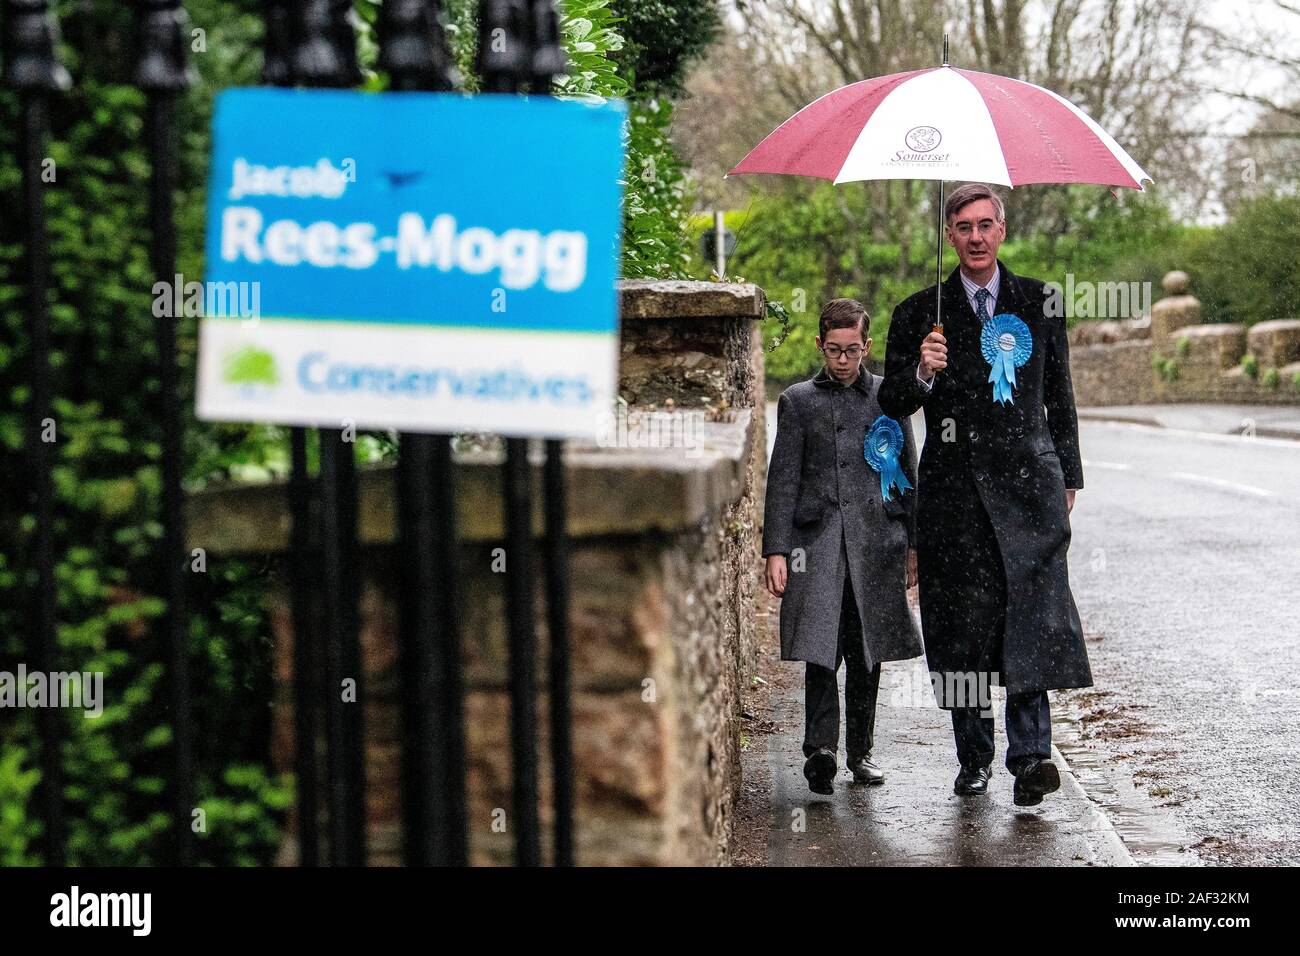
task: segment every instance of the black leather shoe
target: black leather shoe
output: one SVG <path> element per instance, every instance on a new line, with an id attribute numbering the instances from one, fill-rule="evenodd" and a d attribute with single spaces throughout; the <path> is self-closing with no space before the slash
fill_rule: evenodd
<path id="1" fill-rule="evenodd" d="M 850 764 L 849 768 L 856 783 L 876 785 L 883 783 L 885 778 L 883 771 L 868 756 L 859 758 Z"/>
<path id="2" fill-rule="evenodd" d="M 1051 760 L 1035 759 L 1021 767 L 1016 775 L 1013 790 L 1013 801 L 1016 806 L 1033 806 L 1041 803 L 1045 794 L 1058 790 L 1060 786 L 1059 772 Z"/>
<path id="3" fill-rule="evenodd" d="M 819 794 L 828 795 L 833 793 L 833 780 L 838 769 L 834 752 L 826 748 L 820 748 L 807 759 L 804 768 L 804 774 L 812 791 Z"/>
<path id="4" fill-rule="evenodd" d="M 982 795 L 987 792 L 990 775 L 989 767 L 967 767 L 963 766 L 954 783 L 954 793 L 961 795 Z"/>

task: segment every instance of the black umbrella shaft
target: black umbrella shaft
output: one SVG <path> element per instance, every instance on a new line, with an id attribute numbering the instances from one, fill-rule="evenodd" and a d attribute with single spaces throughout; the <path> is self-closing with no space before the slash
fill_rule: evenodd
<path id="1" fill-rule="evenodd" d="M 937 208 L 938 220 L 938 225 L 936 251 L 936 315 L 933 330 L 942 333 L 943 327 L 941 311 L 942 285 L 942 263 L 945 219 L 944 210 L 944 191 L 943 180 L 939 180 L 939 195 Z"/>

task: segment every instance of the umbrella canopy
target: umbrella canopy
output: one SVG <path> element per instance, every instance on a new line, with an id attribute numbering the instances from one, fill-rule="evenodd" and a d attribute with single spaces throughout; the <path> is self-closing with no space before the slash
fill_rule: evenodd
<path id="1" fill-rule="evenodd" d="M 801 109 L 765 138 L 726 175 L 745 173 L 793 174 L 825 179 L 834 183 L 883 179 L 916 179 L 989 182 L 1011 187 L 1036 183 L 1085 183 L 1142 190 L 1151 177 L 1090 116 L 1057 94 L 1028 82 L 945 66 L 858 81 L 828 93 Z"/>

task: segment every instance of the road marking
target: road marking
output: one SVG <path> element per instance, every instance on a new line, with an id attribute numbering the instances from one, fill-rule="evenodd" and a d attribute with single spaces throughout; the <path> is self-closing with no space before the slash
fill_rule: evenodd
<path id="1" fill-rule="evenodd" d="M 1262 497 L 1272 497 L 1276 494 L 1269 490 L 1226 480 L 1184 472 L 1170 472 L 1168 477 L 1196 483 L 1236 490 Z"/>

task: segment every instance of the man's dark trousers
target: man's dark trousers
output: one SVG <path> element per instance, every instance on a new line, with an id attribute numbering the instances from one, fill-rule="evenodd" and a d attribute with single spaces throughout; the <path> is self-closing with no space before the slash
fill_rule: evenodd
<path id="1" fill-rule="evenodd" d="M 1006 701 L 1006 729 L 1008 746 L 1004 765 L 1014 775 L 1027 762 L 1035 758 L 1050 760 L 1051 730 L 1047 691 L 1034 691 L 1020 694 L 1008 694 Z M 990 716 L 981 716 L 981 708 L 953 708 L 952 721 L 959 762 L 964 768 L 988 767 L 994 759 L 994 719 Z"/>
<path id="2" fill-rule="evenodd" d="M 1051 729 L 1048 696 L 1046 690 L 1007 695 L 1005 716 L 1007 740 L 1006 767 L 1013 775 L 1025 764 L 1036 758 L 1051 760 Z M 995 728 L 991 710 L 975 707 L 952 708 L 952 722 L 958 758 L 962 767 L 973 768 L 991 766 L 995 753 Z M 1006 592 L 1003 574 L 990 575 L 981 587 L 972 589 L 962 597 L 973 618 L 987 622 L 989 633 L 998 635 L 984 657 L 987 662 L 1000 661 L 1002 656 L 1001 639 L 1005 623 Z M 986 567 L 1002 568 L 1002 557 L 987 519 L 983 515 L 986 532 L 968 543 L 968 560 L 982 562 Z M 991 694 L 987 681 L 978 691 L 982 695 Z"/>
<path id="3" fill-rule="evenodd" d="M 860 619 L 846 564 L 845 584 L 842 598 L 835 671 L 807 662 L 805 676 L 805 735 L 803 747 L 804 756 L 809 757 L 822 746 L 836 753 L 839 739 L 839 693 L 837 675 L 841 659 L 846 665 L 845 699 L 846 763 L 851 767 L 856 759 L 869 756 L 873 745 L 874 722 L 881 668 L 879 662 L 871 669 L 866 667 Z"/>

